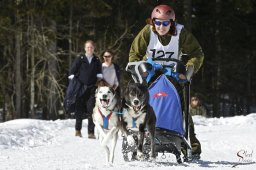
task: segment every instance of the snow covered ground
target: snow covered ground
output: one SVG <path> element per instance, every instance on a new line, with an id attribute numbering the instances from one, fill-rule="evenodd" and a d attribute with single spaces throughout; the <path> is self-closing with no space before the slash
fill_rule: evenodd
<path id="1" fill-rule="evenodd" d="M 121 148 L 121 138 L 119 138 L 116 150 L 115 162 L 113 166 L 105 166 L 105 152 L 100 148 L 99 141 L 87 138 L 87 120 L 84 121 L 82 131 L 84 138 L 74 137 L 74 125 L 75 121 L 71 119 L 67 120 L 46 121 L 27 119 L 20 119 L 9 121 L 4 123 L 0 123 L 0 170 L 78 170 L 97 169 L 122 170 L 150 169 L 154 170 L 171 169 L 178 170 L 183 169 L 187 170 L 191 169 L 195 170 L 200 169 L 249 169 L 251 170 L 256 169 L 256 114 L 251 114 L 247 116 L 239 116 L 227 118 L 206 118 L 198 116 L 193 117 L 195 125 L 197 136 L 201 142 L 202 146 L 202 151 L 201 160 L 193 163 L 184 163 L 181 165 L 176 165 L 174 156 L 168 155 L 164 160 L 160 154 L 155 162 L 125 162 L 122 157 Z"/>

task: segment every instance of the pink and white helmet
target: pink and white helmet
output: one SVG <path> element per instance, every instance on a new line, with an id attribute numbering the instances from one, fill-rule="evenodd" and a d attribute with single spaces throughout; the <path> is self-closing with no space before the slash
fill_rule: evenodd
<path id="1" fill-rule="evenodd" d="M 171 20 L 171 18 L 174 22 L 175 20 L 175 13 L 172 7 L 168 5 L 159 5 L 155 7 L 152 12 L 151 17 L 152 20 L 157 18 L 158 19 L 167 20 Z"/>

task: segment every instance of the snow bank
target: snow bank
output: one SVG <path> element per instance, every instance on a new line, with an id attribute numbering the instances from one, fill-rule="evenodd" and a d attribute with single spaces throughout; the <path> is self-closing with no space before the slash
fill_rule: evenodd
<path id="1" fill-rule="evenodd" d="M 59 120 L 53 121 L 47 121 L 31 119 L 18 119 L 14 120 L 8 121 L 4 123 L 0 123 L 0 148 L 6 149 L 13 148 L 23 148 L 34 147 L 51 144 L 51 143 L 56 142 L 54 137 L 57 135 L 59 130 L 69 126 L 73 126 L 73 125 L 72 121 L 68 120 L 63 121 Z"/>
<path id="2" fill-rule="evenodd" d="M 193 116 L 193 120 L 195 125 L 204 126 L 211 126 L 228 125 L 242 125 L 251 124 L 256 124 L 256 113 L 254 113 L 244 116 L 224 117 L 216 118 L 207 118 L 200 116 Z"/>

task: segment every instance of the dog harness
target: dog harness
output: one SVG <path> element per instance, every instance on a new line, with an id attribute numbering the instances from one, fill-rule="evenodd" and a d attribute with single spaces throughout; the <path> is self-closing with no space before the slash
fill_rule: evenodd
<path id="1" fill-rule="evenodd" d="M 137 115 L 136 117 L 134 117 L 131 115 L 130 115 L 132 118 L 132 127 L 130 128 L 138 128 L 136 124 L 137 123 L 137 119 L 143 114 L 141 114 Z M 128 104 L 129 103 L 124 103 L 129 107 L 131 108 L 133 107 Z M 139 111 L 141 111 L 145 106 L 145 105 L 142 107 L 141 108 Z M 127 110 L 126 109 L 126 111 L 127 111 Z M 123 113 L 122 112 L 122 114 L 123 114 Z M 128 114 L 129 114 L 129 113 L 128 112 Z"/>
<path id="2" fill-rule="evenodd" d="M 109 121 L 109 120 L 112 114 L 112 110 L 108 116 L 104 116 L 98 107 L 98 110 L 101 116 L 102 116 L 103 122 L 103 129 L 107 129 L 108 131 L 109 127 L 108 129 Z"/>
<path id="3" fill-rule="evenodd" d="M 136 118 L 132 117 L 132 128 L 137 128 L 136 124 L 137 118 L 136 116 Z"/>

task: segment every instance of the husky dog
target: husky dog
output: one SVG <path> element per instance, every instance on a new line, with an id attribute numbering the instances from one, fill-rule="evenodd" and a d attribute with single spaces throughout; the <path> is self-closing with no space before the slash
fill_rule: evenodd
<path id="1" fill-rule="evenodd" d="M 117 114 L 116 114 L 118 110 L 117 104 L 118 102 L 116 94 L 115 96 L 115 92 L 111 87 L 105 86 L 99 86 L 97 87 L 95 96 L 96 98 L 96 103 L 93 112 L 93 121 L 95 125 L 95 134 L 96 136 L 100 141 L 101 146 L 105 149 L 106 153 L 106 164 L 113 164 L 115 148 L 117 143 L 119 120 Z"/>
<path id="2" fill-rule="evenodd" d="M 155 148 L 154 141 L 155 131 L 156 117 L 154 113 L 153 108 L 148 104 L 149 100 L 149 95 L 148 90 L 146 86 L 138 83 L 130 83 L 126 89 L 124 93 L 123 110 L 123 115 L 121 121 L 122 126 L 122 130 L 129 146 L 136 145 L 136 149 L 133 153 L 133 159 L 143 160 L 145 157 L 143 150 L 144 138 L 146 128 L 149 133 L 150 143 L 150 159 L 155 159 Z M 136 131 L 138 133 L 130 133 Z M 135 138 L 137 141 L 136 143 Z"/>

